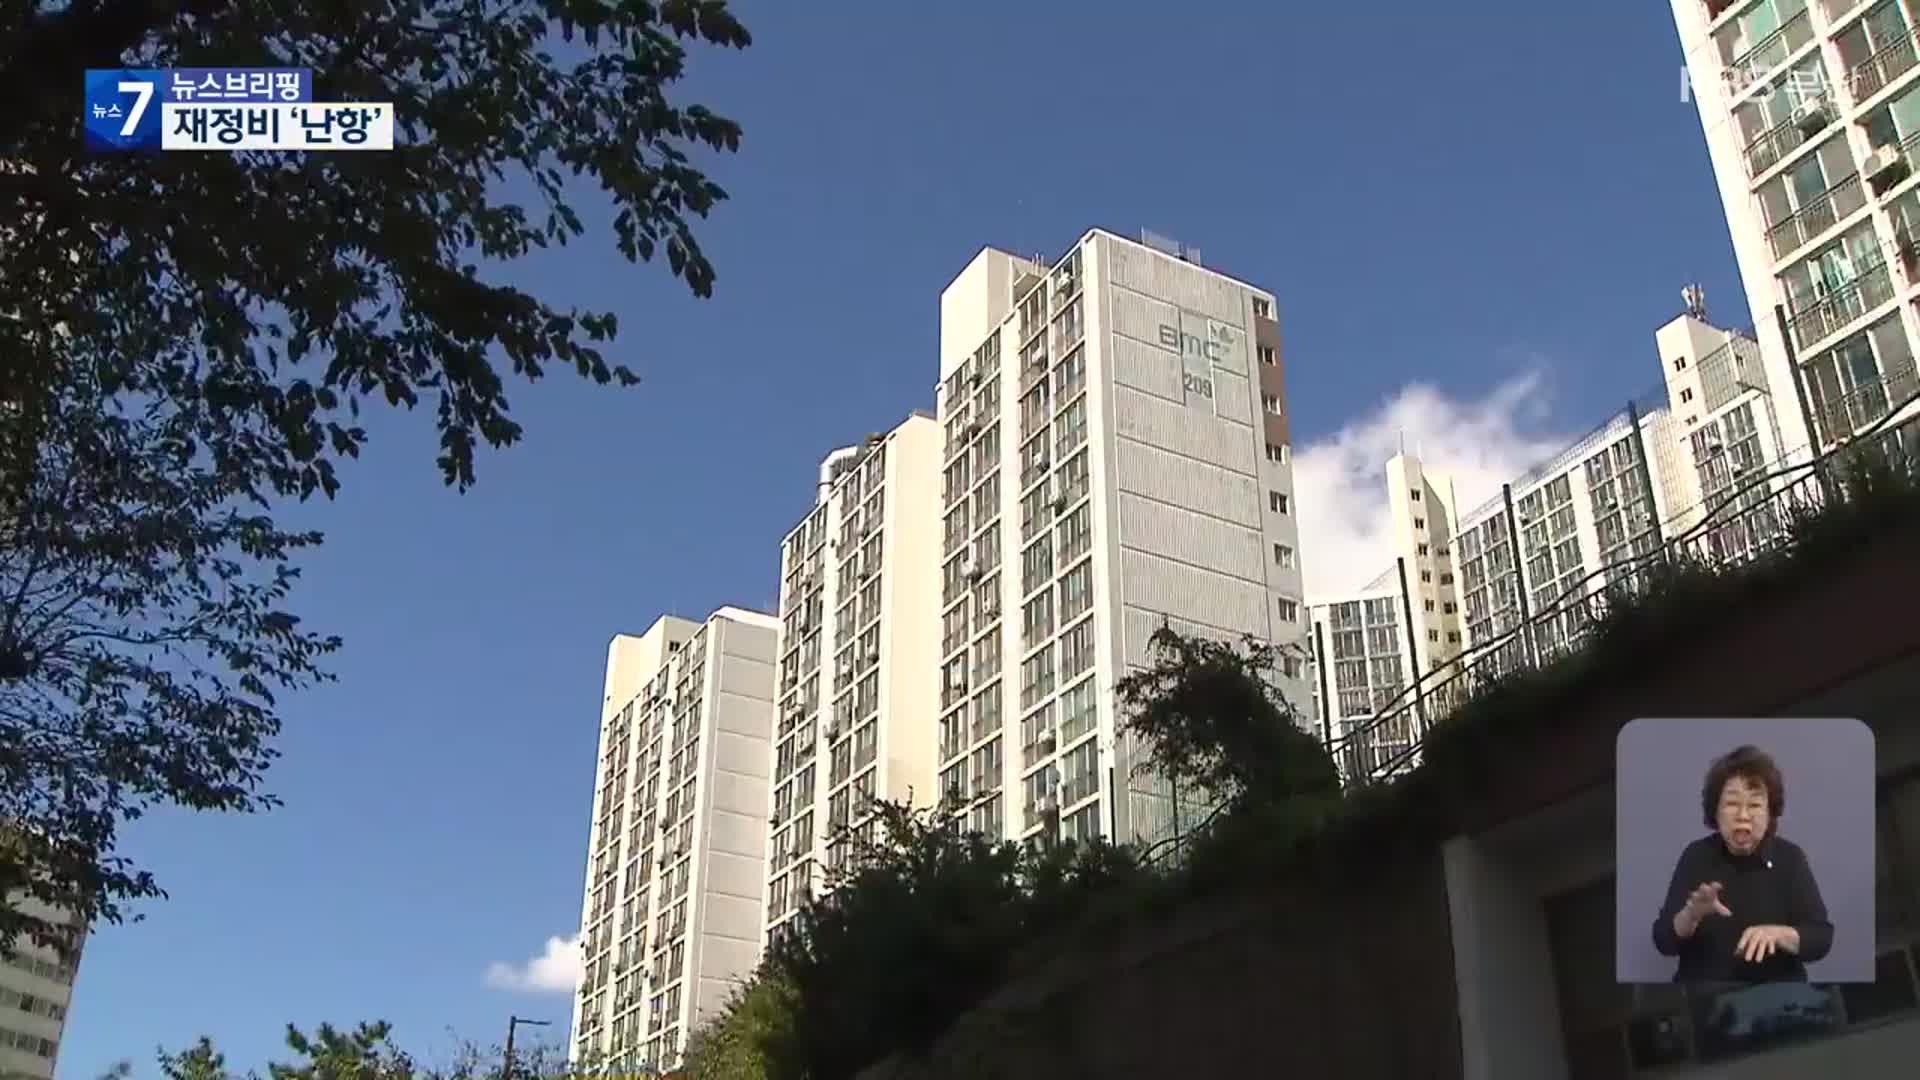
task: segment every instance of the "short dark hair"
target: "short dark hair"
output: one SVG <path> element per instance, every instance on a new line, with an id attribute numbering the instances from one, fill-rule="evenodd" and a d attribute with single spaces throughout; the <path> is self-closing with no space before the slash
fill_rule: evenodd
<path id="1" fill-rule="evenodd" d="M 1742 745 L 1713 761 L 1706 772 L 1702 793 L 1703 822 L 1710 828 L 1717 827 L 1717 809 L 1723 790 L 1729 781 L 1737 778 L 1764 788 L 1768 797 L 1770 835 L 1785 812 L 1786 796 L 1783 776 L 1772 756 L 1752 745 Z"/>

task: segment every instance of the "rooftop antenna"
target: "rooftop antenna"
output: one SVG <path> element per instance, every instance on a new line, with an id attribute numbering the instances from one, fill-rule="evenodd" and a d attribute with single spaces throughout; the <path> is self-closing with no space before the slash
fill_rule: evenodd
<path id="1" fill-rule="evenodd" d="M 1687 314 L 1697 319 L 1705 321 L 1707 313 L 1706 309 L 1704 288 L 1696 283 L 1685 286 L 1682 291 L 1682 296 L 1685 303 Z"/>

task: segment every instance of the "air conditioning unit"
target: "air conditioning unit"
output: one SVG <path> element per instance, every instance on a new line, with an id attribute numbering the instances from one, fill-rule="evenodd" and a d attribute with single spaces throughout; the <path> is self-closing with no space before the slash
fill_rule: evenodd
<path id="1" fill-rule="evenodd" d="M 867 655 L 867 663 L 878 663 L 880 659 L 880 653 L 878 649 L 873 649 Z"/>
<path id="2" fill-rule="evenodd" d="M 1041 735 L 1036 741 L 1036 750 L 1041 753 L 1052 753 L 1056 746 L 1056 737 L 1051 731 Z"/>
<path id="3" fill-rule="evenodd" d="M 770 815 L 769 821 L 771 826 L 775 827 L 779 827 L 782 823 L 784 819 L 780 811 L 776 810 Z"/>
<path id="4" fill-rule="evenodd" d="M 839 724 L 835 723 L 827 726 L 825 730 L 825 737 L 827 742 L 831 743 L 838 740 L 842 734 L 842 730 Z"/>
<path id="5" fill-rule="evenodd" d="M 1834 114 L 1832 106 L 1824 94 L 1803 100 L 1794 110 L 1793 119 L 1795 126 L 1803 135 L 1810 136 L 1816 134 L 1832 121 Z"/>
<path id="6" fill-rule="evenodd" d="M 970 440 L 977 436 L 980 430 L 981 425 L 976 421 L 970 421 L 962 428 L 962 440 Z"/>
<path id="7" fill-rule="evenodd" d="M 1892 143 L 1874 148 L 1870 155 L 1863 171 L 1869 183 L 1880 193 L 1907 175 L 1910 170 L 1909 163 L 1899 144 Z"/>
<path id="8" fill-rule="evenodd" d="M 1045 793 L 1036 797 L 1034 804 L 1035 812 L 1042 815 L 1051 815 L 1059 810 L 1057 796 L 1052 793 Z"/>

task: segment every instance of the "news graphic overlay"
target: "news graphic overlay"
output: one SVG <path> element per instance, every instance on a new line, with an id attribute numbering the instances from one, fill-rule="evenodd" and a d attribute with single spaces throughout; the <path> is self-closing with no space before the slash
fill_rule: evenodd
<path id="1" fill-rule="evenodd" d="M 392 150 L 395 114 L 391 103 L 314 103 L 311 71 L 303 68 L 224 68 L 220 69 L 91 69 L 86 72 L 84 131 L 89 151 L 289 151 Z"/>
<path id="2" fill-rule="evenodd" d="M 165 72 L 153 70 L 121 69 L 88 69 L 84 76 L 83 129 L 86 149 L 90 151 L 158 151 L 161 147 L 160 89 Z"/>
<path id="3" fill-rule="evenodd" d="M 1875 977 L 1876 751 L 1872 730 L 1856 719 L 1775 718 L 1641 718 L 1623 727 L 1616 740 L 1616 974 L 1621 983 L 1678 983 L 1726 990 L 1765 984 L 1872 983 Z"/>

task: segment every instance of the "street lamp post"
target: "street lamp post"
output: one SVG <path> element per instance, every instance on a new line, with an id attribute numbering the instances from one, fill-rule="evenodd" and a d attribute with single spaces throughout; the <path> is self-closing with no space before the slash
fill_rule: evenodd
<path id="1" fill-rule="evenodd" d="M 514 1042 L 516 1028 L 521 1025 L 534 1026 L 549 1026 L 551 1021 L 529 1019 L 510 1015 L 508 1031 L 503 1051 L 502 1080 L 513 1080 L 513 1070 Z"/>

